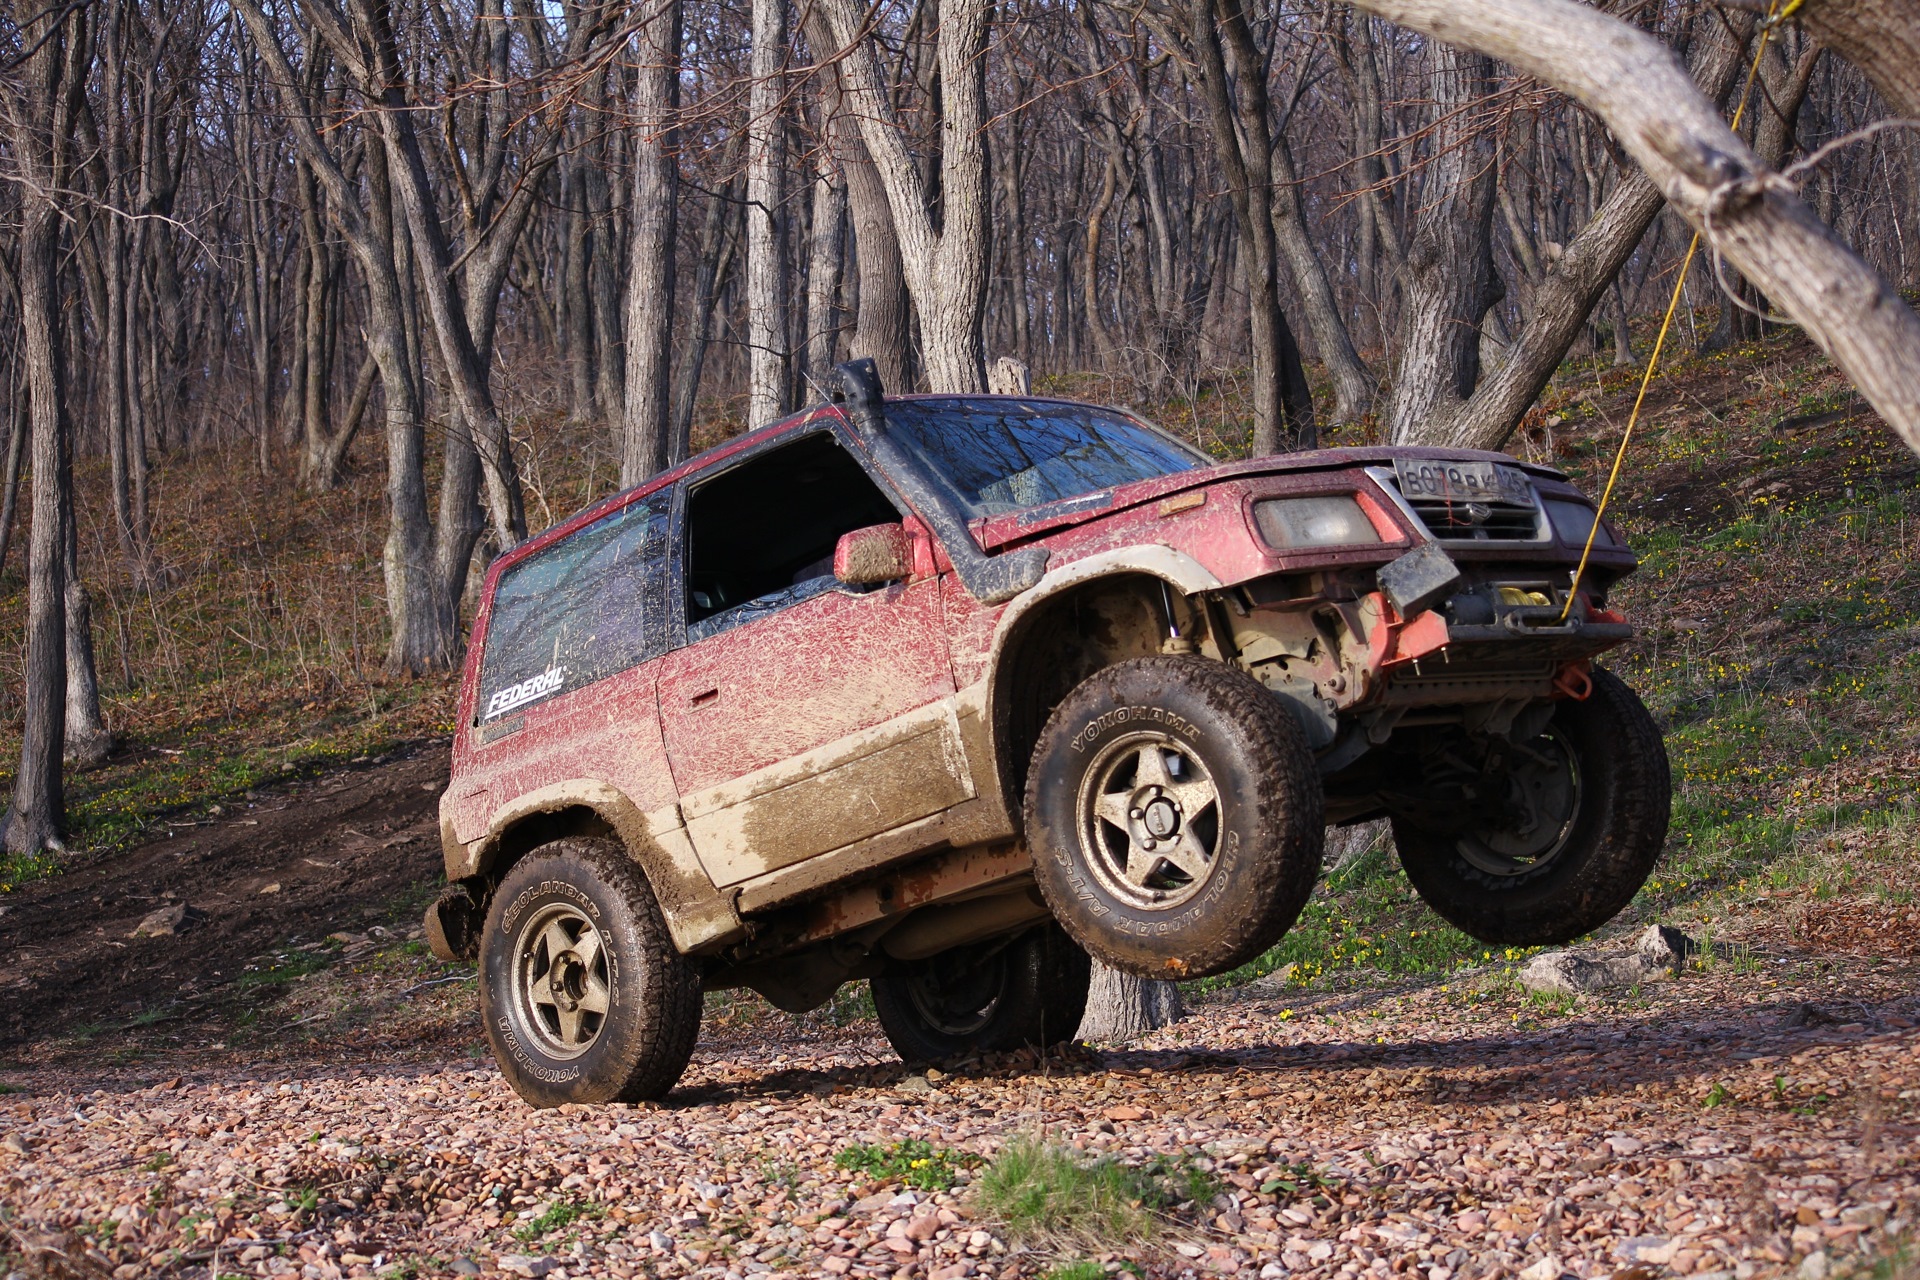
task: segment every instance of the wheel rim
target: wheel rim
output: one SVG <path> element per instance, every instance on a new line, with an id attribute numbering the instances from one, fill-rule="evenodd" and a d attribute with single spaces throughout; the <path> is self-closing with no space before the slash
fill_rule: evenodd
<path id="1" fill-rule="evenodd" d="M 1106 891 L 1132 907 L 1145 910 L 1174 910 L 1202 892 L 1216 867 L 1220 830 L 1218 789 L 1204 762 L 1187 745 L 1163 734 L 1151 732 L 1128 736 L 1107 745 L 1085 774 L 1079 799 L 1081 849 L 1091 870 Z"/>
<path id="2" fill-rule="evenodd" d="M 1550 731 L 1517 749 L 1517 756 L 1507 772 L 1508 798 L 1507 820 L 1499 826 L 1488 824 L 1460 838 L 1456 846 L 1462 858 L 1482 873 L 1503 878 L 1531 874 L 1551 862 L 1566 848 L 1572 836 L 1582 792 L 1582 781 L 1576 753 L 1563 735 Z"/>
<path id="3" fill-rule="evenodd" d="M 572 905 L 554 904 L 530 915 L 520 932 L 515 949 L 514 980 L 514 1011 L 518 1022 L 546 1054 L 558 1058 L 574 1058 L 592 1047 L 604 1027 L 611 999 L 604 942 L 598 928 L 588 916 Z"/>
<path id="4" fill-rule="evenodd" d="M 1004 991 L 1007 973 L 1004 951 L 1000 951 L 974 964 L 944 963 L 937 960 L 919 966 L 909 974 L 905 983 L 906 994 L 917 1016 L 930 1028 L 948 1036 L 965 1037 L 978 1033 L 990 1020 Z"/>

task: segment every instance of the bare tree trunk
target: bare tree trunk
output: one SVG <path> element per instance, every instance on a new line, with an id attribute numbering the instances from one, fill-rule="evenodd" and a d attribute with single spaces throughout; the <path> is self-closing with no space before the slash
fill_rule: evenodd
<path id="1" fill-rule="evenodd" d="M 1603 292 L 1618 274 L 1663 206 L 1659 190 L 1642 170 L 1625 173 L 1586 226 L 1570 241 L 1534 287 L 1521 328 L 1510 343 L 1499 369 L 1487 372 L 1468 401 L 1454 409 L 1445 434 L 1432 439 L 1471 448 L 1502 449 L 1559 366 Z M 1741 70 L 1745 27 L 1729 39 L 1716 15 L 1700 18 L 1704 33 L 1693 40 L 1694 75 L 1704 94 L 1715 103 L 1723 98 Z"/>
<path id="2" fill-rule="evenodd" d="M 332 267 L 313 177 L 307 165 L 301 163 L 295 181 L 301 218 L 304 264 L 300 279 L 304 290 L 296 292 L 295 304 L 302 316 L 299 328 L 303 346 L 299 359 L 304 371 L 300 401 L 301 444 L 300 482 L 313 490 L 326 491 L 337 488 L 343 478 L 344 458 L 358 424 L 352 417 L 336 429 L 331 421 L 331 376 L 328 335 L 336 320 L 336 296 L 332 281 Z"/>
<path id="3" fill-rule="evenodd" d="M 1861 69 L 1897 116 L 1920 120 L 1920 22 L 1916 22 L 1910 0 L 1820 0 L 1798 7 L 1794 16 L 1815 39 Z M 1746 6 L 1765 11 L 1766 5 L 1760 0 L 1747 0 Z"/>
<path id="4" fill-rule="evenodd" d="M 23 348 L 26 366 L 32 438 L 33 507 L 29 539 L 27 625 L 21 757 L 9 810 L 0 820 L 0 844 L 16 855 L 61 849 L 65 815 L 62 763 L 67 675 L 66 562 L 73 520 L 69 422 L 59 277 L 61 214 L 54 200 L 70 183 L 69 147 L 87 60 L 86 9 L 45 9 L 35 0 L 16 0 L 14 21 L 31 52 L 20 69 L 26 92 L 8 103 L 12 148 L 20 173 L 19 273 Z"/>
<path id="5" fill-rule="evenodd" d="M 858 123 L 885 190 L 901 252 L 908 287 L 918 314 L 926 372 L 931 389 L 941 393 L 976 394 L 984 387 L 983 320 L 989 250 L 985 94 L 987 5 L 981 0 L 939 0 L 938 62 L 941 93 L 938 202 L 941 219 L 935 227 L 934 193 L 906 149 L 892 97 L 888 94 L 864 11 L 850 0 L 823 0 L 835 46 L 849 51 L 839 67 L 849 110 Z"/>
<path id="6" fill-rule="evenodd" d="M 576 423 L 589 422 L 599 410 L 595 398 L 593 336 L 588 288 L 591 235 L 584 187 L 586 160 L 576 154 L 565 167 L 561 179 L 561 191 L 566 213 L 561 277 L 564 283 L 558 300 L 570 394 L 570 419 Z"/>
<path id="7" fill-rule="evenodd" d="M 788 297 L 785 246 L 784 181 L 786 138 L 785 120 L 786 0 L 752 0 L 751 69 L 747 128 L 746 289 L 749 356 L 749 426 L 760 426 L 785 414 L 789 408 Z"/>
<path id="8" fill-rule="evenodd" d="M 1277 244 L 1288 264 L 1313 340 L 1335 386 L 1333 416 L 1336 422 L 1358 422 L 1372 410 L 1375 379 L 1357 353 L 1303 211 L 1291 149 L 1284 132 L 1275 136 L 1273 152 L 1274 178 L 1273 217 Z"/>
<path id="9" fill-rule="evenodd" d="M 266 64 L 266 77 L 282 100 L 295 145 L 328 195 L 330 208 L 360 264 L 367 291 L 366 333 L 369 351 L 380 372 L 386 419 L 388 530 L 382 556 L 391 633 L 386 667 L 395 673 L 418 674 L 450 667 L 458 649 L 455 605 L 441 590 L 424 476 L 425 449 L 420 384 L 414 372 L 421 368 L 406 318 L 403 278 L 404 228 L 397 223 L 387 150 L 374 140 L 365 151 L 368 192 L 365 204 L 323 141 L 314 122 L 317 114 L 303 93 L 271 23 L 256 0 L 237 0 L 236 6 Z M 443 497 L 443 506 L 462 496 Z"/>
<path id="10" fill-rule="evenodd" d="M 1032 314 L 1028 274 L 1025 199 L 1021 184 L 1021 166 L 1017 148 L 997 148 L 992 156 L 999 181 L 1007 226 L 1004 244 L 1015 355 L 1023 362 L 1030 365 L 1034 358 L 1031 334 Z"/>
<path id="11" fill-rule="evenodd" d="M 843 268 L 846 237 L 847 186 L 823 137 L 814 184 L 808 277 L 807 340 L 802 367 L 817 386 L 824 388 L 837 351 L 838 330 L 837 297 Z"/>
<path id="12" fill-rule="evenodd" d="M 827 135 L 845 178 L 854 249 L 857 289 L 854 328 L 849 344 L 849 356 L 874 358 L 884 386 L 903 390 L 912 384 L 910 311 L 901 253 L 886 190 L 857 123 L 847 112 L 838 66 L 828 66 L 819 73 L 822 110 L 827 119 Z M 829 58 L 839 49 L 823 13 L 813 5 L 804 8 L 806 38 L 817 60 Z"/>
<path id="13" fill-rule="evenodd" d="M 97 766 L 111 754 L 116 740 L 105 724 L 100 704 L 98 680 L 92 632 L 90 596 L 80 576 L 77 551 L 77 527 L 70 514 L 67 524 L 63 598 L 66 658 L 63 756 L 66 763 L 81 769 Z"/>
<path id="14" fill-rule="evenodd" d="M 27 395 L 24 388 L 16 385 L 10 398 L 10 431 L 3 478 L 0 490 L 0 575 L 4 574 L 6 559 L 11 545 L 23 468 L 25 445 L 31 430 Z"/>
<path id="15" fill-rule="evenodd" d="M 1804 47 L 1791 63 L 1781 45 L 1795 33 L 1783 32 L 1770 42 L 1759 64 L 1759 81 L 1747 111 L 1746 132 L 1762 165 L 1772 170 L 1780 167 L 1793 144 L 1796 122 L 1811 83 L 1812 74 L 1824 49 L 1803 36 L 1798 37 Z M 1703 352 L 1727 351 L 1739 343 L 1759 340 L 1769 328 L 1761 313 L 1766 312 L 1766 300 L 1743 279 L 1736 276 L 1730 281 L 1743 306 L 1722 294 L 1720 313 L 1712 332 L 1699 346 Z"/>
<path id="16" fill-rule="evenodd" d="M 691 429 L 705 359 L 713 329 L 716 298 L 724 289 L 740 238 L 739 221 L 742 180 L 737 179 L 723 191 L 711 197 L 701 236 L 693 296 L 689 304 L 691 330 L 683 349 L 674 390 L 672 432 L 667 455 L 669 465 L 684 460 L 689 454 Z"/>
<path id="17" fill-rule="evenodd" d="M 1431 49 L 1434 154 L 1424 170 L 1422 193 L 1424 208 L 1407 248 L 1405 299 L 1392 392 L 1384 417 L 1389 439 L 1397 443 L 1423 442 L 1445 434 L 1455 406 L 1472 394 L 1479 381 L 1480 328 L 1487 311 L 1500 294 L 1491 256 L 1491 226 L 1495 181 L 1490 140 L 1471 118 L 1472 107 L 1491 90 L 1492 63 L 1480 54 L 1443 45 Z"/>
<path id="18" fill-rule="evenodd" d="M 1085 1013 L 1074 1038 L 1085 1042 L 1124 1042 L 1181 1020 L 1186 1013 L 1178 985 L 1170 981 L 1138 978 L 1095 962 Z"/>
<path id="19" fill-rule="evenodd" d="M 1216 158 L 1226 178 L 1239 228 L 1253 358 L 1253 453 L 1270 454 L 1286 449 L 1313 447 L 1318 441 L 1311 396 L 1295 339 L 1280 306 L 1272 206 L 1271 135 L 1264 61 L 1240 69 L 1238 95 L 1229 81 L 1220 30 L 1232 25 L 1232 15 L 1223 15 L 1216 0 L 1192 0 L 1188 34 L 1193 44 L 1199 85 L 1206 102 Z"/>
<path id="20" fill-rule="evenodd" d="M 671 365 L 676 283 L 677 172 L 672 127 L 681 39 L 680 0 L 652 0 L 641 13 L 638 63 L 634 70 L 633 109 L 631 235 L 627 285 L 624 414 L 620 445 L 622 486 L 631 486 L 665 468 L 673 458 Z"/>

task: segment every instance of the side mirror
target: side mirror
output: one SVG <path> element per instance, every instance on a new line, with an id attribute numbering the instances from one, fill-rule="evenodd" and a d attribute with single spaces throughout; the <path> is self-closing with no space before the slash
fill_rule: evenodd
<path id="1" fill-rule="evenodd" d="M 834 575 L 840 583 L 851 586 L 872 586 L 902 579 L 911 576 L 913 559 L 911 540 L 903 524 L 895 523 L 860 528 L 842 535 L 837 544 L 834 557 Z"/>

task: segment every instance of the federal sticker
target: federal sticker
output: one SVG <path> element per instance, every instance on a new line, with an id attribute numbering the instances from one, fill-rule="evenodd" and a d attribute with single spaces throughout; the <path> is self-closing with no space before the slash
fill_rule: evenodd
<path id="1" fill-rule="evenodd" d="M 488 720 L 557 691 L 564 686 L 566 668 L 554 666 L 541 673 L 519 683 L 497 690 L 490 699 L 483 718 Z"/>

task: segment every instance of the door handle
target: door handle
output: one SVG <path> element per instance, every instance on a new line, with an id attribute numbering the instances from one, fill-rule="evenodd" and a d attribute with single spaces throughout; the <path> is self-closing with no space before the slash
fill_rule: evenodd
<path id="1" fill-rule="evenodd" d="M 707 705 L 717 701 L 720 690 L 716 687 L 692 694 L 689 699 L 690 705 L 697 707 Z"/>

